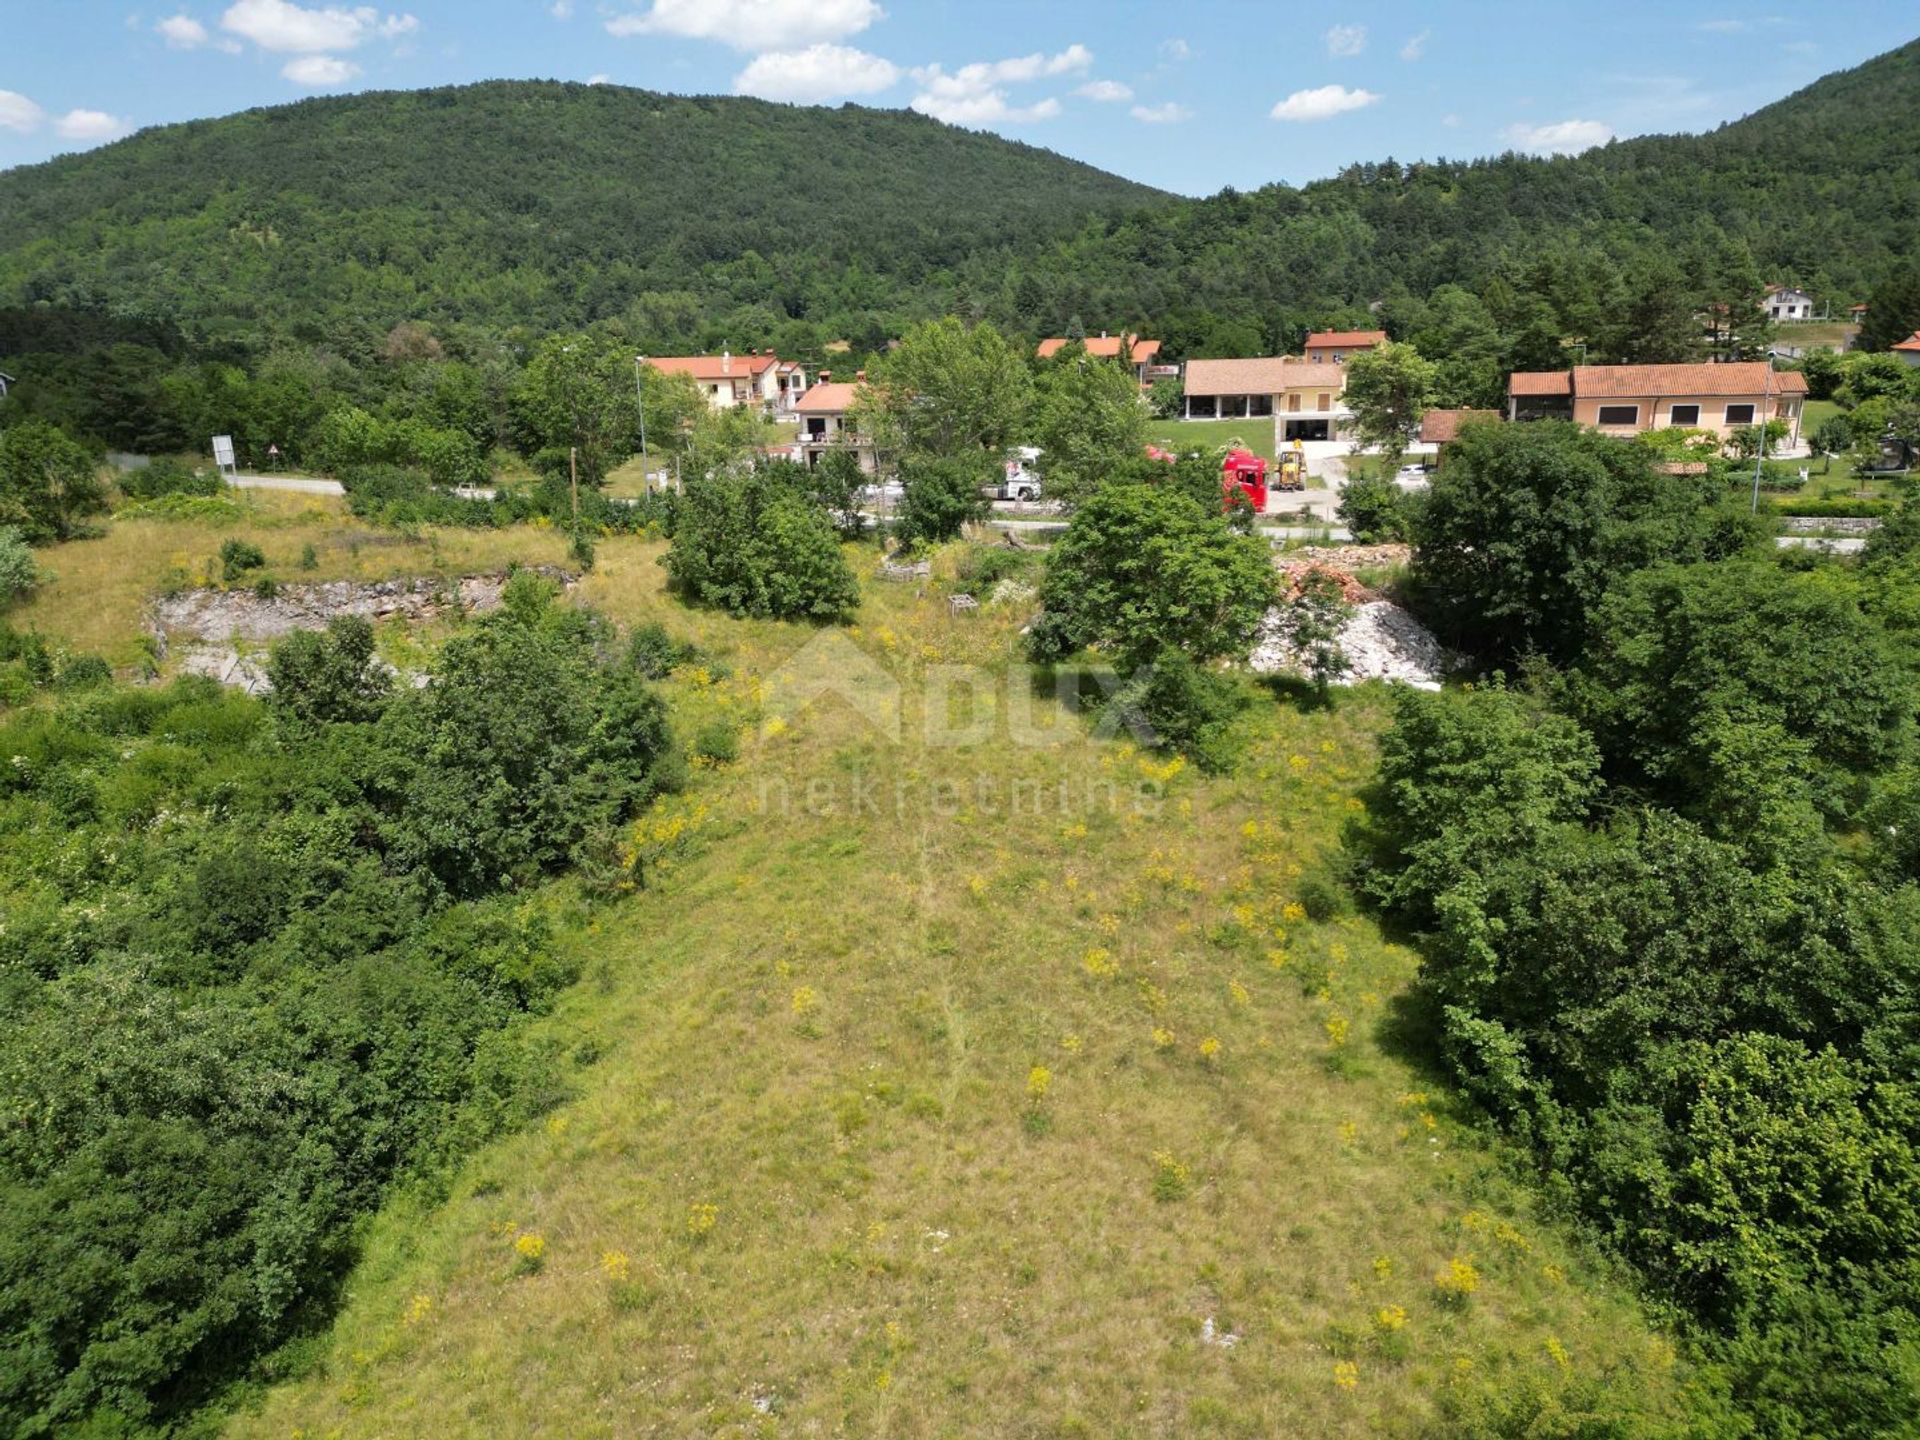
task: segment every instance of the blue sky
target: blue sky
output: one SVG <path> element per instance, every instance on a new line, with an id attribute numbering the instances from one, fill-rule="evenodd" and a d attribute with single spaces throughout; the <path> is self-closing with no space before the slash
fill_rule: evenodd
<path id="1" fill-rule="evenodd" d="M 180 0 L 160 6 L 91 0 L 0 0 L 0 168 L 105 143 L 136 128 L 323 94 L 525 77 L 591 80 L 686 93 L 745 93 L 798 102 L 902 106 L 1053 149 L 1184 194 L 1316 178 L 1357 160 L 1580 149 L 1614 135 L 1709 128 L 1914 37 L 1920 18 L 1910 0 L 1843 0 L 1774 9 L 1706 0 L 1612 0 L 1608 3 L 1307 4 L 1289 0 L 413 0 L 375 7 L 344 0 Z"/>

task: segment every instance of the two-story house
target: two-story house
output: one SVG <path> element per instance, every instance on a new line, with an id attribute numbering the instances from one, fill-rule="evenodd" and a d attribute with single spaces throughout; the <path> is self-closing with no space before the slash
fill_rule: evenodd
<path id="1" fill-rule="evenodd" d="M 647 363 L 666 374 L 688 374 L 707 397 L 711 407 L 717 410 L 740 405 L 758 404 L 771 409 L 788 409 L 805 389 L 805 373 L 793 362 L 782 362 L 770 351 L 734 355 L 728 350 L 718 355 L 647 357 Z"/>
<path id="2" fill-rule="evenodd" d="M 1304 357 L 1311 361 L 1339 364 L 1356 354 L 1377 348 L 1387 342 L 1388 336 L 1383 330 L 1349 331 L 1329 331 L 1309 334 L 1303 346 Z"/>
<path id="3" fill-rule="evenodd" d="M 1144 388 L 1151 382 L 1155 359 L 1163 343 L 1128 333 L 1113 337 L 1103 331 L 1098 337 L 1087 337 L 1082 343 L 1088 356 L 1099 358 L 1122 359 L 1133 370 L 1137 381 Z M 1037 355 L 1043 360 L 1051 357 L 1071 342 L 1062 336 L 1043 339 L 1037 348 Z"/>
<path id="4" fill-rule="evenodd" d="M 1183 416 L 1190 419 L 1237 418 L 1277 419 L 1277 441 L 1322 441 L 1343 439 L 1343 426 L 1351 417 L 1342 400 L 1346 377 L 1342 365 L 1300 357 L 1264 357 L 1247 359 L 1189 360 L 1185 372 Z"/>
<path id="5" fill-rule="evenodd" d="M 871 475 L 877 468 L 877 458 L 871 439 L 855 430 L 851 415 L 864 380 L 864 372 L 852 383 L 832 382 L 831 371 L 822 371 L 818 381 L 803 394 L 793 407 L 801 425 L 797 443 L 800 460 L 810 467 L 818 465 L 822 456 L 834 447 L 851 447 L 862 469 Z"/>
<path id="6" fill-rule="evenodd" d="M 1807 292 L 1798 288 L 1767 285 L 1763 305 L 1769 319 L 1775 323 L 1811 321 L 1814 317 L 1814 298 Z"/>

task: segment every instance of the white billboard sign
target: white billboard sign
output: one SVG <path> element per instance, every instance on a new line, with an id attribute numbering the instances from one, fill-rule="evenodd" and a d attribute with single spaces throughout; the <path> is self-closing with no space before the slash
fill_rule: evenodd
<path id="1" fill-rule="evenodd" d="M 231 471 L 237 469 L 233 441 L 230 435 L 212 436 L 213 453 L 218 467 Z"/>

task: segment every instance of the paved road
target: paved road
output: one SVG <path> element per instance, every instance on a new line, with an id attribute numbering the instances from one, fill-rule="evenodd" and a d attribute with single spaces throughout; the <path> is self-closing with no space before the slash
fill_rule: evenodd
<path id="1" fill-rule="evenodd" d="M 235 488 L 267 490 L 333 496 L 344 496 L 344 490 L 338 481 L 316 478 L 274 475 L 269 476 L 241 474 L 229 478 L 228 483 Z"/>

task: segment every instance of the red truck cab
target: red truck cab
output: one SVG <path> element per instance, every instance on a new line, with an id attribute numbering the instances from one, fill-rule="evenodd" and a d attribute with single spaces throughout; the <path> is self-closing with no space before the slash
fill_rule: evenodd
<path id="1" fill-rule="evenodd" d="M 1223 511 L 1232 512 L 1242 495 L 1257 514 L 1265 512 L 1267 501 L 1267 461 L 1244 449 L 1234 449 L 1227 454 L 1222 467 Z"/>

